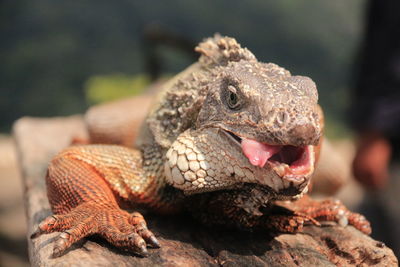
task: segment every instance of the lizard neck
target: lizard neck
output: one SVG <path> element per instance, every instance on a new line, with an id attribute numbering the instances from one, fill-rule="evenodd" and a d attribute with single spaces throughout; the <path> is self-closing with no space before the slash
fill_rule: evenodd
<path id="1" fill-rule="evenodd" d="M 163 148 L 155 143 L 152 145 L 145 145 L 141 148 L 143 160 L 143 172 L 146 179 L 154 182 L 148 187 L 152 192 L 151 194 L 155 199 L 146 205 L 159 213 L 163 213 L 167 214 L 179 212 L 182 208 L 183 204 L 183 200 L 185 197 L 182 191 L 171 186 L 166 183 L 164 168 L 166 149 Z"/>

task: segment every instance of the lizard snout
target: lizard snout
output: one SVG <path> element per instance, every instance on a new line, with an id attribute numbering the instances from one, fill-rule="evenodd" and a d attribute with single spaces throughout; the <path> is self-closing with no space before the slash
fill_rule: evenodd
<path id="1" fill-rule="evenodd" d="M 312 145 L 317 145 L 319 141 L 321 134 L 319 130 L 316 126 L 310 123 L 305 123 L 307 124 L 300 124 L 296 125 L 291 129 L 289 131 L 288 140 L 287 140 L 289 144 L 297 146 Z"/>

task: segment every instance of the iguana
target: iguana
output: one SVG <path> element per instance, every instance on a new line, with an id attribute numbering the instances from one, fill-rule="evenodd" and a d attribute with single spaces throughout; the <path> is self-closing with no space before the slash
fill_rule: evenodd
<path id="1" fill-rule="evenodd" d="M 260 63 L 248 49 L 240 47 L 234 38 L 215 36 L 200 43 L 195 50 L 201 54 L 199 60 L 164 85 L 141 128 L 136 148 L 113 145 L 78 145 L 67 148 L 54 157 L 49 164 L 46 179 L 49 201 L 54 214 L 41 222 L 32 237 L 57 231 L 61 232 L 54 244 L 53 256 L 59 256 L 75 242 L 89 235 L 98 234 L 117 247 L 143 255 L 148 255 L 147 246 L 160 247 L 159 243 L 139 212 L 128 213 L 120 207 L 127 204 L 132 208 L 144 207 L 163 213 L 172 213 L 186 209 L 206 224 L 216 224 L 249 229 L 259 228 L 273 231 L 288 232 L 301 231 L 304 223 L 320 224 L 317 220 L 337 221 L 343 225 L 351 224 L 368 235 L 371 231 L 369 223 L 362 215 L 350 212 L 338 201 L 328 200 L 320 202 L 302 196 L 307 192 L 322 141 L 323 127 L 323 114 L 319 106 L 316 86 L 310 78 L 301 76 L 292 76 L 288 70 L 271 63 Z"/>

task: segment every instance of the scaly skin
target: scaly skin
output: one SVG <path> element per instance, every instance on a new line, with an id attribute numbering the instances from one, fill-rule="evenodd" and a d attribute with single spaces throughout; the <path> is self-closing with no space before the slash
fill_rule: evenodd
<path id="1" fill-rule="evenodd" d="M 56 231 L 62 232 L 55 243 L 54 255 L 59 256 L 75 242 L 88 235 L 98 234 L 117 247 L 147 256 L 147 245 L 158 247 L 158 241 L 148 229 L 142 216 L 136 212 L 131 214 L 121 209 L 121 205 L 128 203 L 131 207 L 144 206 L 160 212 L 169 213 L 187 209 L 206 224 L 219 224 L 242 228 L 259 228 L 283 232 L 299 232 L 305 223 L 320 224 L 315 219 L 341 222 L 342 226 L 349 223 L 365 233 L 370 233 L 369 223 L 360 215 L 352 213 L 339 203 L 332 201 L 318 202 L 301 197 L 307 192 L 322 141 L 323 115 L 317 101 L 318 97 L 315 85 L 308 77 L 293 76 L 286 70 L 274 64 L 258 62 L 251 52 L 243 48 L 233 39 L 216 36 L 201 43 L 196 49 L 201 55 L 199 61 L 165 84 L 140 133 L 136 149 L 111 145 L 72 146 L 63 151 L 50 162 L 46 179 L 49 199 L 54 215 L 44 220 L 32 237 Z M 260 163 L 257 153 L 271 153 L 262 155 L 264 162 Z M 289 205 L 279 201 L 293 201 Z"/>

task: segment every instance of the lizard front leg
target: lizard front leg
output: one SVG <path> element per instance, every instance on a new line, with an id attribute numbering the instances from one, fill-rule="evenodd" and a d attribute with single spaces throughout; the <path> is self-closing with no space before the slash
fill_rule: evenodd
<path id="1" fill-rule="evenodd" d="M 145 175 L 140 152 L 129 148 L 107 145 L 90 145 L 88 146 L 76 146 L 68 148 L 55 157 L 49 165 L 46 180 L 50 204 L 55 215 L 48 217 L 39 225 L 38 229 L 32 236 L 58 231 L 62 232 L 55 243 L 53 252 L 54 256 L 59 256 L 75 242 L 89 235 L 98 234 L 117 247 L 143 255 L 147 254 L 146 243 L 158 248 L 159 244 L 152 232 L 148 230 L 143 216 L 138 211 L 131 214 L 119 208 L 119 200 L 126 200 L 138 204 L 144 204 L 155 208 L 167 210 L 171 207 L 163 200 L 164 182 L 157 177 L 160 171 L 154 161 L 150 171 Z"/>

